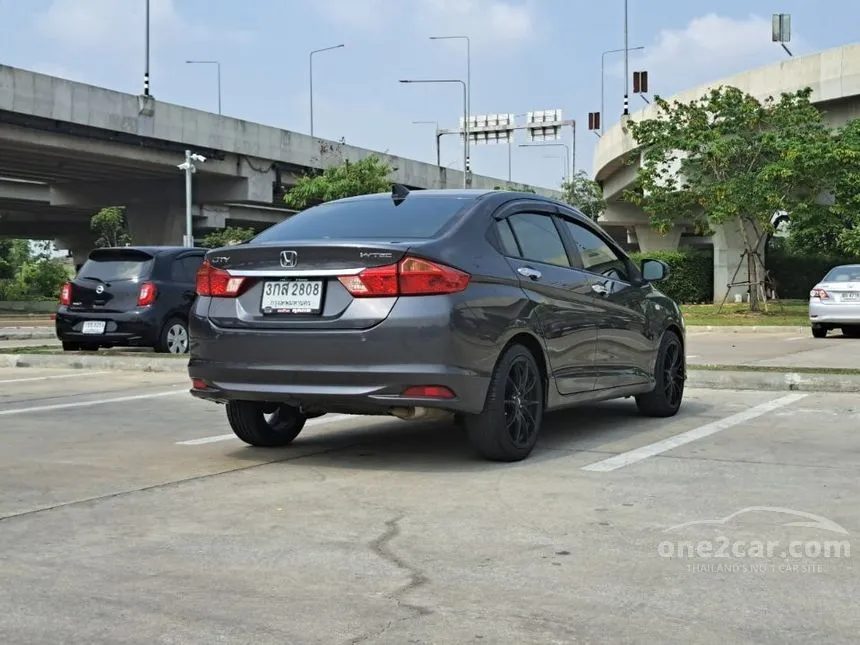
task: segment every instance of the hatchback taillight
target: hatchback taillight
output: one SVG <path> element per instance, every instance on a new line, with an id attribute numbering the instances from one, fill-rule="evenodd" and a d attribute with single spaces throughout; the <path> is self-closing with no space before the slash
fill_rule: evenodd
<path id="1" fill-rule="evenodd" d="M 237 297 L 240 293 L 245 282 L 245 277 L 233 277 L 225 270 L 213 267 L 208 261 L 204 261 L 197 270 L 196 277 L 196 291 L 198 295 L 203 296 L 230 298 Z"/>
<path id="2" fill-rule="evenodd" d="M 353 297 L 371 297 L 437 295 L 454 293 L 462 291 L 468 286 L 471 276 L 464 272 L 441 264 L 418 258 L 406 257 L 398 263 L 379 267 L 368 268 L 355 275 L 341 276 L 337 278 Z"/>
<path id="3" fill-rule="evenodd" d="M 71 304 L 72 286 L 71 282 L 66 282 L 61 289 L 59 301 L 62 306 L 68 306 Z"/>
<path id="4" fill-rule="evenodd" d="M 155 284 L 151 282 L 143 282 L 140 287 L 137 303 L 138 307 L 148 306 L 154 303 L 157 294 L 157 290 Z"/>
<path id="5" fill-rule="evenodd" d="M 823 289 L 819 288 L 813 288 L 810 293 L 810 297 L 814 298 L 818 298 L 822 300 L 829 299 L 829 295 L 827 291 Z"/>

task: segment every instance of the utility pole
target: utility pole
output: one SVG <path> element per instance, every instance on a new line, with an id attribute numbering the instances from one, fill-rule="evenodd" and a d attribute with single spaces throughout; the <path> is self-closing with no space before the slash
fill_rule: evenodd
<path id="1" fill-rule="evenodd" d="M 625 88 L 623 106 L 623 116 L 629 116 L 629 57 L 628 34 L 628 0 L 624 0 L 624 66 Z"/>

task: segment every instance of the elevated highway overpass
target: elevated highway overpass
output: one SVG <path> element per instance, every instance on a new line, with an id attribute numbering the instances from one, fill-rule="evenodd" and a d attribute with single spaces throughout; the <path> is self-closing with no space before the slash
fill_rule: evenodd
<path id="1" fill-rule="evenodd" d="M 704 96 L 710 89 L 720 86 L 734 86 L 760 99 L 809 87 L 813 90 L 811 99 L 822 112 L 827 123 L 835 127 L 860 116 L 860 42 L 786 60 L 705 84 L 666 98 L 670 101 L 686 103 Z M 635 186 L 641 159 L 635 140 L 624 127 L 624 122 L 619 122 L 606 130 L 596 146 L 593 163 L 595 178 L 601 185 L 608 207 L 600 223 L 617 235 L 626 233 L 628 239 L 636 242 L 642 252 L 673 249 L 703 242 L 686 227 L 678 226 L 664 236 L 657 235 L 648 225 L 648 218 L 638 207 L 622 199 L 622 191 Z M 728 283 L 747 281 L 746 266 L 742 267 L 733 281 L 744 247 L 737 226 L 728 225 L 714 227 L 715 233 L 706 243 L 714 245 L 714 299 L 720 301 L 728 293 L 729 297 L 746 292 L 746 287 L 727 288 Z M 633 121 L 657 117 L 657 108 L 653 104 L 629 115 Z"/>
<path id="2" fill-rule="evenodd" d="M 194 177 L 195 226 L 205 230 L 231 223 L 251 223 L 260 228 L 289 215 L 281 197 L 300 176 L 345 160 L 357 161 L 374 153 L 393 167 L 392 179 L 413 188 L 462 187 L 464 175 L 461 171 L 167 103 L 141 100 L 138 96 L 0 65 L 0 179 L 0 223 L 0 236 L 59 237 L 62 248 L 89 249 L 93 242 L 87 217 L 103 206 L 124 205 L 134 241 L 142 243 L 180 243 L 184 232 L 184 175 L 176 166 L 183 162 L 186 148 L 206 157 Z M 472 174 L 475 189 L 508 185 L 507 180 Z M 537 193 L 559 196 L 559 192 L 531 186 Z"/>

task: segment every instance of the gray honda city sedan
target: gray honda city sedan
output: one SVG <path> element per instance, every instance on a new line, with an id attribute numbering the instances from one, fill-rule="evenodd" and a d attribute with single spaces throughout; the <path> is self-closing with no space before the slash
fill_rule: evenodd
<path id="1" fill-rule="evenodd" d="M 685 330 L 679 307 L 652 284 L 668 277 L 668 267 L 658 260 L 645 260 L 637 267 L 602 229 L 571 206 L 535 194 L 495 190 L 412 190 L 396 184 L 391 192 L 343 199 L 311 207 L 262 232 L 248 243 L 209 251 L 197 274 L 197 297 L 189 318 L 191 395 L 226 405 L 227 418 L 237 437 L 254 446 L 283 446 L 295 439 L 308 419 L 330 413 L 389 415 L 409 420 L 452 418 L 464 426 L 474 449 L 487 460 L 514 461 L 527 457 L 535 446 L 545 412 L 577 404 L 632 396 L 643 415 L 672 417 L 681 405 L 686 375 Z"/>

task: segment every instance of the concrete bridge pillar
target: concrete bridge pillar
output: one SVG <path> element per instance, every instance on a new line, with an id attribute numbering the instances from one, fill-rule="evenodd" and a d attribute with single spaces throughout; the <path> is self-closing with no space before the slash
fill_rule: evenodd
<path id="1" fill-rule="evenodd" d="M 744 285 L 728 287 L 729 283 L 745 282 L 749 280 L 749 274 L 747 258 L 742 256 L 745 248 L 744 238 L 739 222 L 727 222 L 719 225 L 711 225 L 714 232 L 712 239 L 714 254 L 714 291 L 713 296 L 715 304 L 721 302 L 728 293 L 727 301 L 731 302 L 739 293 L 746 301 L 750 286 Z M 751 241 L 756 240 L 761 233 L 748 224 L 747 233 Z M 758 248 L 760 258 L 764 261 L 764 242 Z M 760 281 L 763 277 L 763 267 L 760 262 L 758 267 Z"/>
<path id="2" fill-rule="evenodd" d="M 649 253 L 659 251 L 673 251 L 679 248 L 682 231 L 680 227 L 674 227 L 669 231 L 662 235 L 647 225 L 637 225 L 632 228 L 634 228 L 639 247 L 640 252 Z"/>
<path id="3" fill-rule="evenodd" d="M 54 244 L 57 249 L 64 249 L 69 251 L 72 257 L 76 273 L 86 261 L 90 252 L 95 246 L 95 238 L 94 234 L 81 232 L 80 234 L 68 235 L 64 235 L 55 239 Z"/>
<path id="4" fill-rule="evenodd" d="M 148 204 L 138 204 L 127 206 L 125 212 L 128 229 L 133 245 L 158 245 L 181 246 L 184 240 L 185 228 L 184 208 L 174 204 L 164 203 L 160 204 L 152 203 Z"/>

